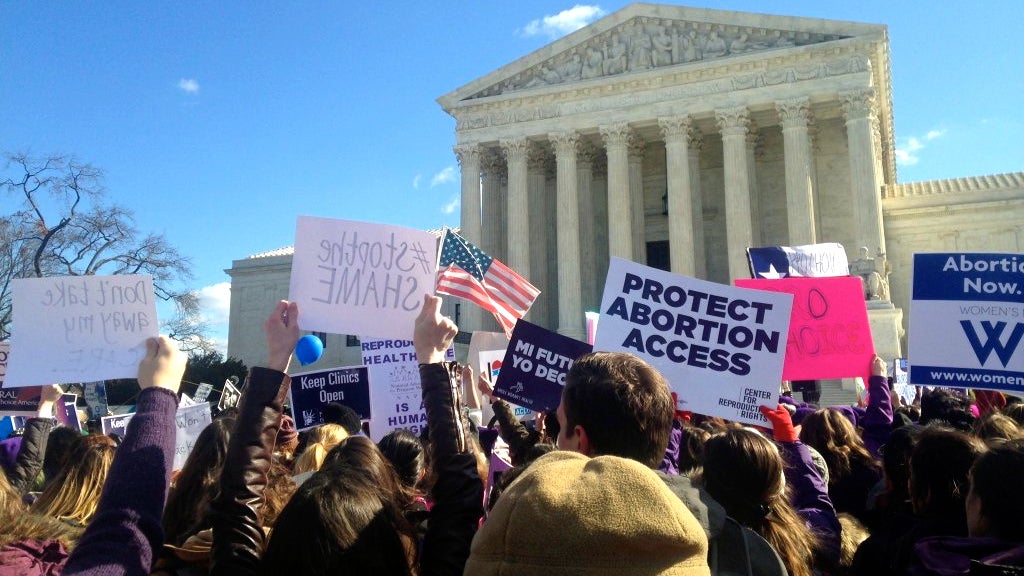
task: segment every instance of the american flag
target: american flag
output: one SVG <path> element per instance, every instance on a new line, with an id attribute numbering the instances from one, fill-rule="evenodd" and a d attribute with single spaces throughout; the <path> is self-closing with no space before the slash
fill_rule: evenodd
<path id="1" fill-rule="evenodd" d="M 505 331 L 506 335 L 510 335 L 517 320 L 524 316 L 540 293 L 538 289 L 510 268 L 487 254 L 451 230 L 446 229 L 442 241 L 436 292 L 467 299 L 492 312 Z"/>

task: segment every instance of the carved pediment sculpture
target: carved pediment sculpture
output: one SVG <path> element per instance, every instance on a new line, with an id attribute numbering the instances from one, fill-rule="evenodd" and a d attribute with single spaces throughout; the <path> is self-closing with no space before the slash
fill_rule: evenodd
<path id="1" fill-rule="evenodd" d="M 849 37 L 845 35 L 747 27 L 638 16 L 625 22 L 475 93 L 467 99 L 480 98 L 539 87 L 577 82 L 598 78 L 736 56 L 752 52 L 759 52 L 827 42 Z"/>

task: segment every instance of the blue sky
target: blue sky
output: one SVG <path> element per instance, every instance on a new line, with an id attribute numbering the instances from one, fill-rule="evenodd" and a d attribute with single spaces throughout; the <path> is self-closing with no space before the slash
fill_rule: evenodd
<path id="1" fill-rule="evenodd" d="M 0 150 L 72 154 L 105 170 L 109 199 L 134 209 L 140 229 L 162 232 L 195 263 L 194 288 L 201 289 L 215 338 L 226 338 L 228 276 L 222 271 L 235 259 L 293 244 L 295 217 L 301 214 L 390 223 L 421 228 L 458 225 L 459 175 L 453 152 L 454 123 L 434 99 L 538 48 L 584 24 L 626 6 L 626 1 L 585 4 L 521 0 L 514 2 L 298 2 L 294 3 L 208 2 L 3 2 L 0 12 Z M 863 1 L 694 1 L 688 6 L 887 24 L 890 35 L 899 180 L 905 182 L 1024 170 L 1024 123 L 1020 115 L 1024 91 L 1024 54 L 1018 46 L 1023 29 L 1017 0 L 954 3 Z"/>

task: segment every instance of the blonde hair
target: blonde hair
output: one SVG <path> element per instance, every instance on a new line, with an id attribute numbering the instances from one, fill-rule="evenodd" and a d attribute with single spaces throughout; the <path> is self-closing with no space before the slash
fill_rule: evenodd
<path id="1" fill-rule="evenodd" d="M 310 432 L 309 443 L 301 455 L 296 459 L 293 470 L 293 474 L 300 474 L 305 472 L 318 471 L 321 467 L 328 452 L 348 437 L 348 432 L 340 425 L 328 423 L 315 428 Z"/>
<path id="2" fill-rule="evenodd" d="M 46 488 L 35 503 L 30 507 L 31 512 L 40 514 L 85 525 L 90 521 L 97 508 L 104 484 L 116 451 L 114 447 L 103 444 L 81 446 L 71 454 L 54 480 Z"/>

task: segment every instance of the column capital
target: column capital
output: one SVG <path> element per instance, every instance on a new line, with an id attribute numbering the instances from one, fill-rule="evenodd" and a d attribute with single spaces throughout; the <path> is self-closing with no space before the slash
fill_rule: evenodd
<path id="1" fill-rule="evenodd" d="M 556 157 L 569 156 L 569 155 L 578 154 L 580 146 L 580 138 L 578 133 L 573 131 L 550 132 L 548 136 L 553 145 Z"/>
<path id="2" fill-rule="evenodd" d="M 600 155 L 596 146 L 588 140 L 580 140 L 577 146 L 577 157 L 578 165 L 592 165 L 597 162 Z"/>
<path id="3" fill-rule="evenodd" d="M 626 142 L 628 154 L 631 160 L 635 161 L 643 157 L 647 148 L 647 142 L 640 136 L 634 132 L 632 132 Z"/>
<path id="4" fill-rule="evenodd" d="M 501 150 L 496 148 L 489 147 L 481 151 L 481 168 L 485 176 L 492 175 L 501 175 L 507 171 L 507 166 Z"/>
<path id="5" fill-rule="evenodd" d="M 681 140 L 687 137 L 690 130 L 693 124 L 692 117 L 688 115 L 683 115 L 679 116 L 658 118 L 658 123 L 662 136 L 667 142 Z"/>
<path id="6" fill-rule="evenodd" d="M 750 124 L 749 110 L 744 106 L 715 110 L 715 117 L 723 136 L 735 136 L 746 137 L 749 130 Z"/>
<path id="7" fill-rule="evenodd" d="M 522 161 L 526 160 L 529 147 L 529 140 L 525 137 L 516 137 L 518 138 L 504 139 L 500 141 L 500 146 L 507 162 Z"/>
<path id="8" fill-rule="evenodd" d="M 527 162 L 528 168 L 531 172 L 540 171 L 546 171 L 550 168 L 551 150 L 546 144 L 533 142 L 528 145 L 527 154 Z"/>
<path id="9" fill-rule="evenodd" d="M 691 125 L 687 133 L 687 136 L 689 140 L 689 149 L 693 152 L 699 152 L 703 145 L 703 132 L 695 125 Z"/>
<path id="10" fill-rule="evenodd" d="M 810 105 L 808 98 L 794 98 L 776 102 L 776 109 L 779 115 L 783 130 L 795 128 L 806 128 L 811 119 Z"/>
<path id="11" fill-rule="evenodd" d="M 632 131 L 627 123 L 619 123 L 615 124 L 599 126 L 599 132 L 607 147 L 619 146 L 624 147 L 628 144 L 628 139 Z"/>
<path id="12" fill-rule="evenodd" d="M 468 164 L 480 164 L 482 150 L 478 143 L 472 142 L 474 143 L 465 143 L 454 146 L 453 149 L 457 157 L 460 166 L 464 167 Z"/>
<path id="13" fill-rule="evenodd" d="M 875 116 L 876 112 L 875 91 L 873 88 L 864 88 L 841 93 L 842 103 L 842 108 L 847 122 L 862 119 L 869 119 Z"/>

